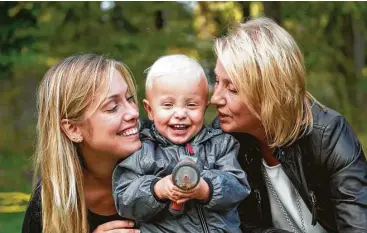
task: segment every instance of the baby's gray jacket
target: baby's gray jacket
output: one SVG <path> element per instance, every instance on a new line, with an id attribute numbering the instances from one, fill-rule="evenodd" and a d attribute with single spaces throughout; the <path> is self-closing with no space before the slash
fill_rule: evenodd
<path id="1" fill-rule="evenodd" d="M 239 143 L 231 135 L 223 133 L 220 129 L 215 129 L 203 127 L 197 136 L 189 142 L 198 158 L 197 164 L 202 177 L 208 184 L 210 188 L 209 199 L 205 202 L 197 200 L 190 200 L 185 203 L 185 212 L 176 218 L 168 210 L 170 200 L 161 200 L 154 194 L 154 185 L 159 179 L 171 174 L 179 159 L 182 154 L 189 155 L 184 145 L 176 145 L 161 136 L 153 126 L 141 131 L 142 148 L 118 164 L 113 173 L 113 194 L 117 211 L 123 217 L 133 219 L 139 224 L 142 233 L 153 232 L 173 232 L 177 233 L 186 232 L 228 232 L 235 233 L 240 232 L 240 221 L 237 210 L 238 204 L 249 195 L 250 189 L 245 173 L 241 168 L 237 160 L 237 156 L 239 149 Z"/>

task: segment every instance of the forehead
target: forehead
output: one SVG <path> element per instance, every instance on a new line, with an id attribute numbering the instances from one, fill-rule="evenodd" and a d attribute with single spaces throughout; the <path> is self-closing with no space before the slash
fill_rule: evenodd
<path id="1" fill-rule="evenodd" d="M 166 95 L 171 95 L 175 96 L 182 95 L 192 96 L 193 95 L 206 95 L 208 90 L 207 80 L 205 76 L 194 78 L 189 78 L 181 77 L 183 78 L 173 77 L 169 77 L 165 76 L 156 78 L 153 82 L 151 93 L 155 96 Z"/>
<path id="2" fill-rule="evenodd" d="M 109 94 L 124 94 L 127 90 L 128 92 L 128 88 L 127 84 L 122 76 L 120 72 L 115 69 L 114 69 L 110 84 L 109 89 Z"/>
<path id="3" fill-rule="evenodd" d="M 215 66 L 214 73 L 216 74 L 217 78 L 222 80 L 224 82 L 228 83 L 232 83 L 232 80 L 231 80 L 223 66 L 223 65 L 219 59 L 217 59 L 216 68 Z"/>
<path id="4" fill-rule="evenodd" d="M 101 103 L 102 102 L 108 99 L 112 96 L 120 96 L 120 95 L 124 96 L 129 91 L 128 86 L 121 74 L 120 72 L 115 69 L 114 68 L 111 78 L 106 80 L 105 85 L 101 85 L 97 91 L 96 96 L 96 101 Z"/>

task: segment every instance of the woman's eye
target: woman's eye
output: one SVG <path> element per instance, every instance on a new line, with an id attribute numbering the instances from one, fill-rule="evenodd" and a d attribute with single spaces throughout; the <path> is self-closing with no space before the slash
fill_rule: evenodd
<path id="1" fill-rule="evenodd" d="M 112 108 L 107 109 L 107 112 L 111 112 L 109 113 L 114 112 L 117 110 L 118 105 L 116 105 Z"/>
<path id="2" fill-rule="evenodd" d="M 134 96 L 132 95 L 128 97 L 125 99 L 129 102 L 134 102 Z"/>
<path id="3" fill-rule="evenodd" d="M 237 89 L 232 86 L 228 86 L 227 89 L 231 92 L 235 94 L 239 93 L 238 92 Z"/>

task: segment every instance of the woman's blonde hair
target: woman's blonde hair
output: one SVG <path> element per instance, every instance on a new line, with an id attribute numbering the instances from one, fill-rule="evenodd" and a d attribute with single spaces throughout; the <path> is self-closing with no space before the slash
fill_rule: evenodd
<path id="1" fill-rule="evenodd" d="M 120 72 L 136 101 L 136 92 L 131 74 L 125 65 L 112 59 L 108 59 L 101 55 L 87 54 L 82 54 L 69 57 L 49 69 L 43 78 L 38 91 L 38 121 L 37 128 L 38 138 L 37 147 L 34 159 L 35 167 L 35 181 L 39 175 L 41 179 L 42 213 L 42 233 L 86 233 L 90 231 L 87 220 L 87 211 L 83 188 L 83 177 L 81 160 L 77 151 L 77 146 L 62 132 L 61 119 L 67 119 L 74 123 L 80 123 L 88 117 L 84 114 L 93 101 L 98 101 L 97 108 L 103 99 L 97 100 L 95 97 L 97 90 L 102 92 L 106 96 L 109 90 L 114 69 Z"/>
<path id="2" fill-rule="evenodd" d="M 258 18 L 242 23 L 238 23 L 230 30 L 228 35 L 218 39 L 215 42 L 214 49 L 224 68 L 238 91 L 240 96 L 252 112 L 261 122 L 265 130 L 268 142 L 270 147 L 286 146 L 292 144 L 297 138 L 306 133 L 312 128 L 312 119 L 311 108 L 309 98 L 314 99 L 306 90 L 306 75 L 303 55 L 293 38 L 287 31 L 270 19 L 266 18 Z"/>

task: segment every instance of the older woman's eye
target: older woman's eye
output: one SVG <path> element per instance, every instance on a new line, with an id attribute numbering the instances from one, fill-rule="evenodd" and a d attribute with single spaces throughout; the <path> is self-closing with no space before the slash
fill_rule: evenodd
<path id="1" fill-rule="evenodd" d="M 132 95 L 128 97 L 125 99 L 129 102 L 134 102 L 134 96 Z"/>
<path id="2" fill-rule="evenodd" d="M 235 94 L 239 93 L 238 92 L 236 88 L 234 86 L 230 85 L 226 88 L 229 90 L 229 91 Z"/>

